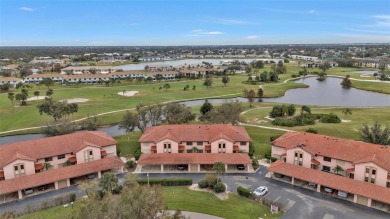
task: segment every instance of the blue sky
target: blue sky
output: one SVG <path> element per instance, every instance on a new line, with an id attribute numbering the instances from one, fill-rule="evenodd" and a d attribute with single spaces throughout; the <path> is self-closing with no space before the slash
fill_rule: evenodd
<path id="1" fill-rule="evenodd" d="M 0 0 L 0 46 L 127 46 L 150 45 L 211 45 L 244 44 L 284 44 L 307 43 L 377 43 L 390 42 L 390 0 L 280 0 L 276 1 L 268 0 L 167 0 L 163 1 L 151 0 L 36 0 Z"/>

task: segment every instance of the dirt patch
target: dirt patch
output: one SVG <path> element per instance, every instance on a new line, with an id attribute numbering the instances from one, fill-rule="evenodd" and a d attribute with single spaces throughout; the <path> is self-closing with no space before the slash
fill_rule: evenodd
<path id="1" fill-rule="evenodd" d="M 227 200 L 228 198 L 228 192 L 218 193 L 216 193 L 212 190 L 207 188 L 203 189 L 199 188 L 198 185 L 199 184 L 193 184 L 188 188 L 191 190 L 197 191 L 206 192 L 213 194 L 218 198 L 221 200 Z M 227 189 L 227 185 L 225 183 L 225 185 Z"/>
<path id="2" fill-rule="evenodd" d="M 60 100 L 60 102 L 68 101 L 66 102 L 68 103 L 80 103 L 89 101 L 89 99 L 83 98 L 71 98 L 73 99 L 68 99 Z"/>
<path id="3" fill-rule="evenodd" d="M 116 93 L 119 95 L 128 97 L 133 96 L 138 93 L 140 92 L 138 91 L 125 91 L 123 92 L 124 91 Z"/>

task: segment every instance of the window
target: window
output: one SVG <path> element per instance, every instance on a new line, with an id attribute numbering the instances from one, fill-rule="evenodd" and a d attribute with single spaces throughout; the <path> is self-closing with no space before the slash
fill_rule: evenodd
<path id="1" fill-rule="evenodd" d="M 169 143 L 164 143 L 164 153 L 171 153 L 171 144 Z"/>
<path id="2" fill-rule="evenodd" d="M 93 151 L 91 150 L 88 150 L 84 151 L 84 154 L 85 162 L 88 162 L 93 161 Z"/>
<path id="3" fill-rule="evenodd" d="M 322 171 L 329 172 L 330 172 L 331 168 L 328 166 L 323 166 Z"/>
<path id="4" fill-rule="evenodd" d="M 303 164 L 303 153 L 299 151 L 297 151 L 295 152 L 294 161 L 294 165 L 297 165 L 302 166 Z"/>
<path id="5" fill-rule="evenodd" d="M 45 158 L 45 162 L 49 162 L 53 160 L 53 158 L 51 157 L 47 157 L 49 158 Z"/>
<path id="6" fill-rule="evenodd" d="M 14 167 L 14 173 L 15 177 L 24 176 L 25 174 L 24 164 L 18 163 L 20 164 L 15 164 Z"/>
<path id="7" fill-rule="evenodd" d="M 354 179 L 354 173 L 350 173 L 349 175 L 349 179 L 350 178 Z"/>
<path id="8" fill-rule="evenodd" d="M 218 153 L 226 153 L 226 147 L 225 143 L 219 143 L 218 148 Z"/>
<path id="9" fill-rule="evenodd" d="M 242 146 L 244 146 L 248 143 L 246 142 L 240 142 L 241 147 Z"/>
<path id="10" fill-rule="evenodd" d="M 365 182 L 369 182 L 374 184 L 376 180 L 376 169 L 373 167 L 366 167 L 365 176 Z"/>
<path id="11" fill-rule="evenodd" d="M 197 142 L 198 147 L 199 146 L 202 146 L 203 144 L 203 142 Z"/>
<path id="12" fill-rule="evenodd" d="M 186 142 L 186 145 L 190 146 L 191 145 L 194 143 L 190 142 Z"/>
<path id="13" fill-rule="evenodd" d="M 390 182 L 389 180 L 386 184 L 386 187 L 389 188 L 390 188 Z"/>
<path id="14" fill-rule="evenodd" d="M 58 154 L 57 159 L 64 159 L 65 158 L 65 154 L 61 154 L 63 155 L 59 155 Z"/>
<path id="15" fill-rule="evenodd" d="M 323 160 L 329 162 L 331 162 L 331 158 L 329 157 L 323 157 Z"/>

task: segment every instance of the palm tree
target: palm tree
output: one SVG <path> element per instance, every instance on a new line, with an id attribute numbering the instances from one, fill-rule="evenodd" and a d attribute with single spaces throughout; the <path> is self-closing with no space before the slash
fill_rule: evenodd
<path id="1" fill-rule="evenodd" d="M 14 104 L 15 96 L 13 92 L 9 92 L 11 93 L 8 93 L 8 98 L 12 103 L 12 104 L 14 108 Z"/>
<path id="2" fill-rule="evenodd" d="M 339 174 L 339 172 L 343 172 L 345 170 L 341 167 L 342 166 L 336 165 L 337 166 L 333 168 L 333 170 L 338 176 Z"/>
<path id="3" fill-rule="evenodd" d="M 108 191 L 109 191 L 111 194 L 113 190 L 119 186 L 118 184 L 118 180 L 117 176 L 113 173 L 105 173 L 102 177 L 99 183 L 99 186 L 101 186 L 103 190 Z"/>
<path id="4" fill-rule="evenodd" d="M 342 110 L 342 112 L 345 116 L 345 119 L 347 119 L 347 115 L 352 115 L 352 112 L 350 108 L 346 108 Z"/>
<path id="5" fill-rule="evenodd" d="M 43 169 L 48 170 L 53 166 L 48 162 L 45 162 L 43 165 Z"/>
<path id="6" fill-rule="evenodd" d="M 304 114 L 305 112 L 309 114 L 311 114 L 311 110 L 309 106 L 303 105 L 301 108 L 301 114 L 302 124 L 304 119 Z"/>
<path id="7" fill-rule="evenodd" d="M 216 162 L 215 164 L 214 162 L 213 169 L 217 175 L 218 179 L 219 181 L 220 179 L 220 174 L 223 174 L 225 171 L 225 164 L 221 162 Z"/>

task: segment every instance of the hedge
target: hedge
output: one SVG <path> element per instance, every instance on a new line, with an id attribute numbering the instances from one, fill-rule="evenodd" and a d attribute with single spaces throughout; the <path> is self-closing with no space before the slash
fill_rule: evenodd
<path id="1" fill-rule="evenodd" d="M 237 189 L 237 193 L 241 196 L 247 197 L 248 198 L 252 196 L 252 192 L 250 190 L 245 188 L 241 186 L 238 186 Z"/>
<path id="2" fill-rule="evenodd" d="M 152 185 L 171 186 L 179 186 L 188 185 L 192 185 L 192 179 L 190 178 L 150 178 L 149 180 L 149 184 Z M 138 179 L 137 182 L 142 185 L 144 184 L 148 184 L 148 179 Z"/>
<path id="3" fill-rule="evenodd" d="M 203 179 L 199 181 L 198 184 L 199 188 L 207 188 L 208 186 L 208 182 L 204 179 Z"/>

